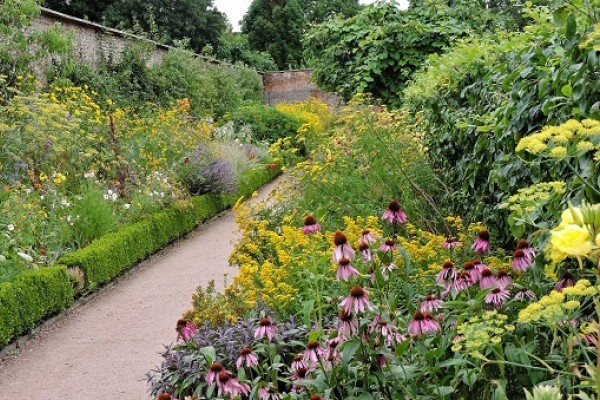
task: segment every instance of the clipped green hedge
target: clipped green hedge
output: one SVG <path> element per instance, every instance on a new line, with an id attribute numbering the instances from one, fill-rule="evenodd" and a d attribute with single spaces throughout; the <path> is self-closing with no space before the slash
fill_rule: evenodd
<path id="1" fill-rule="evenodd" d="M 107 235 L 93 242 L 88 246 L 80 250 L 65 255 L 58 261 L 66 266 L 80 268 L 85 274 L 85 289 L 89 291 L 112 280 L 112 279 L 182 235 L 192 230 L 200 223 L 232 205 L 242 196 L 247 196 L 278 174 L 280 170 L 269 170 L 265 169 L 251 170 L 243 174 L 239 180 L 237 194 L 227 196 L 205 195 L 192 198 L 191 202 L 175 205 L 166 210 L 157 213 L 143 221 L 122 227 L 115 232 Z"/>
<path id="2" fill-rule="evenodd" d="M 192 230 L 200 223 L 233 205 L 239 198 L 248 196 L 260 187 L 282 172 L 278 169 L 270 170 L 264 168 L 247 171 L 239 178 L 237 194 L 227 196 L 205 195 L 192 198 L 190 202 L 175 205 L 168 209 L 154 214 L 146 220 L 133 224 L 123 226 L 116 231 L 93 242 L 85 248 L 64 255 L 59 261 L 60 265 L 27 272 L 20 275 L 14 281 L 0 284 L 0 349 L 8 344 L 15 338 L 33 328 L 47 316 L 58 313 L 72 304 L 75 295 L 70 278 L 67 273 L 67 267 L 81 268 L 86 278 L 84 289 L 89 292 L 110 281 L 139 262 L 162 248 L 182 235 Z"/>
<path id="3" fill-rule="evenodd" d="M 4 347 L 14 338 L 32 329 L 40 320 L 49 315 L 57 313 L 68 307 L 73 302 L 73 292 L 70 280 L 64 266 L 55 266 L 27 272 L 20 275 L 12 282 L 5 282 L 0 284 L 0 348 Z"/>

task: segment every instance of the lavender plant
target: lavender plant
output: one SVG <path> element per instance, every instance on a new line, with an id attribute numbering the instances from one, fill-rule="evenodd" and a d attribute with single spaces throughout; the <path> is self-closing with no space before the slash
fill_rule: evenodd
<path id="1" fill-rule="evenodd" d="M 218 158 L 207 145 L 200 144 L 192 154 L 192 155 L 184 158 L 183 162 L 178 169 L 178 174 L 181 180 L 192 195 L 199 195 L 207 193 L 234 193 L 237 189 L 237 177 L 231 163 L 222 158 Z"/>

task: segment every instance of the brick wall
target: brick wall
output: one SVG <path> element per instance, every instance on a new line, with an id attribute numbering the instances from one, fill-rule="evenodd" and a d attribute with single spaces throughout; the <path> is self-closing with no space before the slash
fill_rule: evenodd
<path id="1" fill-rule="evenodd" d="M 336 106 L 341 103 L 341 99 L 334 95 L 325 92 L 319 89 L 311 79 L 311 70 L 297 70 L 295 71 L 286 71 L 268 72 L 262 73 L 264 89 L 263 99 L 265 104 L 272 105 L 279 103 L 292 103 L 304 100 L 310 97 L 314 97 L 319 99 L 332 106 Z"/>

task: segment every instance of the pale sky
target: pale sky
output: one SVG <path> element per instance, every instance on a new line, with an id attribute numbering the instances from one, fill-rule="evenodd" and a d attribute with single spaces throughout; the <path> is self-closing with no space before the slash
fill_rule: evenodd
<path id="1" fill-rule="evenodd" d="M 252 2 L 252 0 L 214 0 L 213 3 L 219 11 L 224 12 L 232 25 L 234 31 L 240 31 L 239 24 L 247 10 Z M 408 0 L 399 0 L 398 2 L 401 7 L 406 8 L 408 7 Z M 375 2 L 377 0 L 360 0 L 360 4 L 370 4 Z"/>

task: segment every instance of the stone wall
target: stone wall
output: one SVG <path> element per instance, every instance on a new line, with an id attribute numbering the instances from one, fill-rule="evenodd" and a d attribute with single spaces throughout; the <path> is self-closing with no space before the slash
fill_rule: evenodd
<path id="1" fill-rule="evenodd" d="M 293 71 L 286 71 L 268 72 L 262 73 L 264 89 L 264 103 L 270 105 L 274 105 L 278 103 L 292 103 L 302 101 L 310 97 L 315 97 L 332 106 L 336 106 L 341 104 L 341 99 L 333 94 L 327 93 L 319 89 L 311 79 L 311 70 L 297 70 Z"/>

